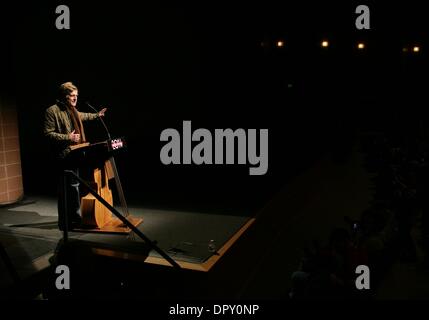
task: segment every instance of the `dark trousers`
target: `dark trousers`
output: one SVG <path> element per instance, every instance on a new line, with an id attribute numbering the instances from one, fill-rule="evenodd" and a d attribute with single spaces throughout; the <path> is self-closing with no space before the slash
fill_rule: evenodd
<path id="1" fill-rule="evenodd" d="M 75 178 L 68 174 L 64 174 L 64 170 L 68 170 L 72 171 L 79 176 L 79 169 L 64 164 L 60 166 L 58 174 L 58 180 L 59 185 L 58 190 L 58 224 L 60 230 L 64 230 L 65 223 L 65 219 L 67 216 L 67 221 L 68 229 L 70 230 L 77 224 L 81 223 L 80 200 L 79 185 L 79 181 Z"/>

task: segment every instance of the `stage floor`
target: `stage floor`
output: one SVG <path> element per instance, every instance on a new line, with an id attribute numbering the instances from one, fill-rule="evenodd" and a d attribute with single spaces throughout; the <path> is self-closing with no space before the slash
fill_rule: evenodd
<path id="1" fill-rule="evenodd" d="M 137 227 L 140 231 L 179 264 L 183 268 L 202 271 L 207 271 L 211 268 L 246 229 L 251 225 L 254 220 L 246 216 L 234 215 L 208 214 L 197 212 L 171 211 L 130 206 L 129 211 L 133 217 L 143 218 L 143 222 Z M 61 242 L 63 235 L 57 228 L 57 208 L 56 199 L 52 198 L 33 196 L 16 205 L 0 208 L 0 240 L 12 264 L 21 278 L 25 278 L 50 266 L 49 259 L 53 256 L 55 249 Z M 171 265 L 156 252 L 152 250 L 133 232 L 127 235 L 119 234 L 106 234 L 79 232 L 69 232 L 70 241 L 76 241 L 92 247 L 95 253 L 118 258 L 140 260 L 150 264 Z M 0 288 L 7 287 L 12 283 L 12 279 L 4 261 L 0 261 L 0 267 L 1 271 Z M 212 239 L 215 245 L 215 251 L 208 245 Z"/>

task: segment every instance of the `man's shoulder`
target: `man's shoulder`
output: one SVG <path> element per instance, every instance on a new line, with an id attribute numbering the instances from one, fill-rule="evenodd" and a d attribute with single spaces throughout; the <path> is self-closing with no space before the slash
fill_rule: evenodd
<path id="1" fill-rule="evenodd" d="M 55 104 L 53 105 L 52 105 L 46 109 L 46 112 L 49 113 L 56 113 L 60 111 L 60 107 L 56 104 Z"/>

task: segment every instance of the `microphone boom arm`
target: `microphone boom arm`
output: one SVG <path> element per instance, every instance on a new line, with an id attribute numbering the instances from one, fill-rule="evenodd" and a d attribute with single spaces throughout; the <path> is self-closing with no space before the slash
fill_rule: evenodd
<path id="1" fill-rule="evenodd" d="M 109 140 L 111 140 L 111 136 L 109 131 L 105 123 L 102 118 L 103 117 L 98 116 L 98 118 L 101 122 L 106 131 L 107 135 Z M 86 103 L 87 105 L 98 114 L 99 114 L 99 111 L 87 102 Z"/>

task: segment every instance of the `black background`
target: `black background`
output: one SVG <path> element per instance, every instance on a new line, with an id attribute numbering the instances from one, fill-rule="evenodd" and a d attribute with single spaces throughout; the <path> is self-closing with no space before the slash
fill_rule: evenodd
<path id="1" fill-rule="evenodd" d="M 79 87 L 81 111 L 92 112 L 82 102 L 89 101 L 98 108 L 108 107 L 105 119 L 113 136 L 124 136 L 128 142 L 128 152 L 116 158 L 126 197 L 132 202 L 161 207 L 186 208 L 230 214 L 254 214 L 276 191 L 322 156 L 331 153 L 337 154 L 349 150 L 358 131 L 392 131 L 405 139 L 419 122 L 425 121 L 427 59 L 426 48 L 428 44 L 425 9 L 409 1 L 395 4 L 283 2 L 279 4 L 262 1 L 255 3 L 162 3 L 152 4 L 134 1 L 92 2 L 46 1 L 1 6 L 2 58 L 3 64 L 2 90 L 15 99 L 19 117 L 23 175 L 25 192 L 55 195 L 56 189 L 52 164 L 42 132 L 44 110 L 54 103 L 59 84 L 70 80 Z M 164 166 L 159 159 L 161 130 L 172 127 L 181 130 L 183 120 L 192 120 L 192 128 L 269 128 L 269 169 L 265 176 L 248 176 L 248 166 L 198 166 L 194 165 Z M 368 4 L 371 11 L 371 30 L 357 30 L 355 26 L 355 7 L 360 4 Z M 69 5 L 71 15 L 71 30 L 55 29 L 55 7 L 60 4 Z M 106 138 L 99 122 L 87 124 L 87 135 L 97 141 Z M 417 55 L 403 52 L 402 47 L 420 44 L 423 50 Z M 367 42 L 368 49 L 359 53 L 355 48 L 356 41 Z M 319 46 L 322 38 L 328 38 L 331 44 L 326 51 Z M 284 48 L 275 48 L 275 42 L 281 38 L 286 42 Z"/>

